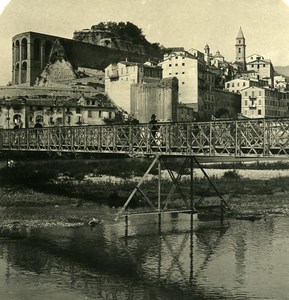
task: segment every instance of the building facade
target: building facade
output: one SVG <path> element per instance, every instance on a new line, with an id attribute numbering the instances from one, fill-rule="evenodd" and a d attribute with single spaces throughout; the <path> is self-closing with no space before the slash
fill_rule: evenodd
<path id="1" fill-rule="evenodd" d="M 277 117 L 284 117 L 288 115 L 288 111 L 287 102 L 288 94 L 279 91 L 261 87 L 256 87 L 254 86 L 246 88 L 241 91 L 242 99 L 242 113 L 245 117 L 252 118 Z"/>
<path id="2" fill-rule="evenodd" d="M 267 80 L 270 87 L 273 88 L 274 86 L 274 69 L 272 64 L 270 60 L 268 59 L 264 59 L 264 57 L 260 55 L 256 54 L 254 54 L 247 57 L 247 70 L 250 71 L 255 71 L 255 76 L 257 76 L 257 79 L 263 80 Z"/>
<path id="3" fill-rule="evenodd" d="M 43 127 L 66 126 L 89 125 L 100 125 L 105 124 L 107 120 L 113 120 L 115 117 L 116 109 L 110 102 L 105 94 L 99 94 L 88 98 L 87 97 L 73 98 L 23 98 L 25 97 L 18 98 L 4 99 L 0 100 L 0 128 L 13 129 L 21 119 L 21 128 L 33 128 L 37 122 Z"/>
<path id="4" fill-rule="evenodd" d="M 173 76 L 178 78 L 179 82 L 179 103 L 194 108 L 199 113 L 201 118 L 206 116 L 205 109 L 213 105 L 214 101 L 214 92 L 215 76 L 212 72 L 208 71 L 204 53 L 201 52 L 195 49 L 191 49 L 187 51 L 182 48 L 171 48 L 169 52 L 164 56 L 164 60 L 160 64 L 163 69 L 163 76 L 164 78 Z"/>
<path id="5" fill-rule="evenodd" d="M 150 63 L 141 64 L 130 62 L 125 61 L 121 61 L 121 62 L 109 65 L 105 70 L 105 91 L 116 105 L 121 108 L 125 111 L 130 114 L 132 113 L 131 108 L 131 85 L 139 83 L 158 83 L 162 78 L 162 68 L 158 66 L 155 66 Z"/>
<path id="6" fill-rule="evenodd" d="M 239 93 L 244 89 L 253 86 L 264 86 L 268 83 L 265 81 L 263 81 L 252 79 L 237 78 L 227 82 L 226 81 L 225 90 L 235 93 Z"/>

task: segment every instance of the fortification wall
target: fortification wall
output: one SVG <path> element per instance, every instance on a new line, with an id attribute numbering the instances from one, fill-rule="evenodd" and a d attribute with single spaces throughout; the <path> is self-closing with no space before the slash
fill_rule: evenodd
<path id="1" fill-rule="evenodd" d="M 141 123 L 145 123 L 149 122 L 152 114 L 156 115 L 158 120 L 163 121 L 177 121 L 178 90 L 178 82 L 176 78 L 170 79 L 162 79 L 159 83 L 139 84 L 131 84 L 131 112 Z"/>

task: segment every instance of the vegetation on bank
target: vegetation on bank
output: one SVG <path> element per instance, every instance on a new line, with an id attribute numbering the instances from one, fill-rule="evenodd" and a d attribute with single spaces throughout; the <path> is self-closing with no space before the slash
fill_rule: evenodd
<path id="1" fill-rule="evenodd" d="M 85 202 L 89 202 L 117 207 L 123 205 L 136 185 L 135 176 L 142 176 L 150 164 L 152 159 L 116 159 L 111 159 L 97 160 L 63 160 L 57 161 L 53 160 L 38 162 L 30 162 L 16 163 L 14 167 L 5 167 L 0 170 L 0 179 L 2 191 L 0 195 L 0 206 L 39 206 L 59 203 L 80 205 Z M 229 170 L 220 178 L 212 178 L 219 191 L 228 198 L 244 195 L 272 195 L 279 193 L 289 192 L 288 177 L 273 178 L 268 180 L 253 180 L 242 178 L 236 170 Z M 211 197 L 216 195 L 215 191 L 209 187 L 208 181 L 204 178 L 195 177 L 193 190 L 195 198 L 204 197 Z M 157 203 L 157 180 L 153 178 L 144 183 L 142 189 L 151 200 Z M 184 176 L 180 185 L 184 194 L 189 198 L 190 192 L 189 176 Z M 172 187 L 172 181 L 164 178 L 161 191 L 164 197 Z M 148 205 L 144 198 L 139 194 L 131 203 L 132 207 Z M 171 169 L 175 171 L 180 170 L 181 160 L 170 160 L 169 164 Z M 174 201 L 176 206 L 181 202 L 179 194 L 175 192 Z M 153 168 L 150 175 L 157 175 L 157 169 Z M 55 203 L 55 197 L 42 195 L 54 195 L 58 197 Z M 34 192 L 34 197 L 26 196 Z M 19 195 L 23 194 L 22 201 Z M 14 196 L 18 193 L 16 200 Z M 36 193 L 40 193 L 38 198 Z M 103 176 L 106 176 L 104 181 Z"/>

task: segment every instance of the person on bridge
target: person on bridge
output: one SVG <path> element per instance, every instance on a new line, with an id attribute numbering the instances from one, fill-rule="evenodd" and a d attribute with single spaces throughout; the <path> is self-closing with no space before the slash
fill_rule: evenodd
<path id="1" fill-rule="evenodd" d="M 151 142 L 151 146 L 155 146 L 156 144 L 156 137 L 159 127 L 157 124 L 156 114 L 152 114 L 150 122 L 149 121 L 150 126 L 151 140 L 150 138 Z"/>
<path id="2" fill-rule="evenodd" d="M 40 122 L 36 122 L 36 125 L 35 123 L 34 128 L 42 128 L 43 127 L 41 123 Z"/>

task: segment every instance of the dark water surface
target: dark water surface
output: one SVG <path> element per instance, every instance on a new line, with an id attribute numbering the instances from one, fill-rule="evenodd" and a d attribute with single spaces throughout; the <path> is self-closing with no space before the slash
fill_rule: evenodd
<path id="1" fill-rule="evenodd" d="M 0 299 L 10 300 L 57 299 L 65 300 L 84 299 L 232 299 L 289 299 L 289 217 L 274 217 L 254 222 L 237 220 L 230 220 L 230 227 L 220 228 L 219 223 L 209 222 L 203 223 L 195 221 L 192 235 L 190 229 L 190 217 L 186 215 L 173 215 L 165 217 L 161 235 L 158 234 L 158 229 L 154 217 L 135 217 L 130 219 L 129 237 L 124 238 L 125 228 L 124 223 L 101 224 L 92 229 L 88 227 L 36 229 L 30 231 L 26 229 L 3 232 L 0 238 Z"/>

